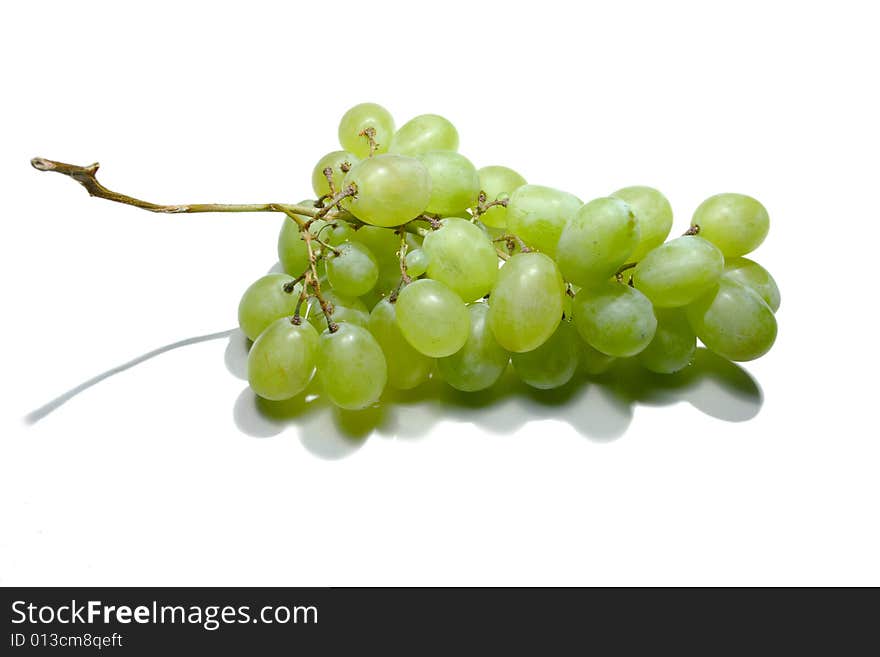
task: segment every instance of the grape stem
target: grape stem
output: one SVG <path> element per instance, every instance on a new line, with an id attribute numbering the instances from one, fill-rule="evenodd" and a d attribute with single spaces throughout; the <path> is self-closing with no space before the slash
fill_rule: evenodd
<path id="1" fill-rule="evenodd" d="M 519 246 L 522 253 L 529 253 L 531 250 L 521 238 L 513 234 L 505 234 L 493 240 L 495 242 L 504 242 L 511 253 L 515 250 L 516 246 Z"/>
<path id="2" fill-rule="evenodd" d="M 333 168 L 328 166 L 323 169 L 322 172 L 328 184 L 328 188 L 331 196 L 336 193 L 335 186 L 333 179 Z"/>
<path id="3" fill-rule="evenodd" d="M 699 235 L 700 230 L 700 226 L 697 224 L 693 224 L 695 225 L 690 226 L 686 232 L 682 235 L 687 236 Z"/>
<path id="4" fill-rule="evenodd" d="M 367 127 L 357 135 L 367 138 L 369 141 L 369 153 L 368 157 L 373 157 L 376 151 L 379 146 L 375 139 L 376 131 L 374 127 Z"/>
<path id="5" fill-rule="evenodd" d="M 478 204 L 473 209 L 474 218 L 478 218 L 483 214 L 493 207 L 499 206 L 504 207 L 508 207 L 508 198 L 497 198 L 491 202 L 487 202 L 487 195 L 484 191 L 480 191 L 478 198 Z"/>

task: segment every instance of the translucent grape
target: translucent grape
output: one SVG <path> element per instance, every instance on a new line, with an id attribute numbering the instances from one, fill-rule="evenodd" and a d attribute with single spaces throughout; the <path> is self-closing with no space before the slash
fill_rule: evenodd
<path id="1" fill-rule="evenodd" d="M 500 269 L 496 283 L 491 293 L 489 319 L 490 326 L 499 344 L 508 351 L 518 353 L 530 351 L 540 346 L 554 333 L 562 317 L 565 293 L 563 280 L 555 262 L 545 254 L 533 252 L 515 254 Z"/>
<path id="2" fill-rule="evenodd" d="M 417 350 L 425 355 L 437 358 L 448 356 L 459 350 L 467 340 L 470 324 L 466 307 L 457 294 L 440 282 L 429 279 L 420 279 L 404 287 L 396 302 L 397 321 L 402 333 L 408 342 Z"/>
<path id="3" fill-rule="evenodd" d="M 718 285 L 686 308 L 688 320 L 696 334 L 708 349 L 725 358 L 735 361 L 748 361 L 762 356 L 773 346 L 777 332 L 777 324 L 773 312 L 756 291 L 731 279 L 722 277 Z"/>
<path id="4" fill-rule="evenodd" d="M 528 246 L 554 257 L 559 239 L 566 222 L 574 217 L 583 204 L 578 197 L 563 191 L 539 185 L 526 184 L 511 192 L 507 208 L 507 223 L 509 231 L 523 240 Z"/>
<path id="5" fill-rule="evenodd" d="M 767 270 L 757 263 L 744 257 L 738 257 L 726 261 L 723 277 L 734 280 L 755 290 L 775 313 L 780 306 L 781 298 L 776 282 Z"/>
<path id="6" fill-rule="evenodd" d="M 467 209 L 476 205 L 480 189 L 480 181 L 475 167 L 467 158 L 453 151 L 430 151 L 417 157 L 427 167 L 431 180 L 431 194 L 427 212 L 445 216 L 461 216 Z"/>
<path id="7" fill-rule="evenodd" d="M 389 152 L 414 157 L 432 151 L 457 151 L 459 143 L 458 133 L 453 124 L 443 117 L 435 114 L 426 114 L 415 117 L 403 125 L 393 136 Z"/>
<path id="8" fill-rule="evenodd" d="M 369 313 L 364 303 L 358 298 L 344 296 L 331 289 L 322 289 L 322 295 L 333 307 L 332 318 L 334 322 L 343 323 L 351 323 L 364 327 L 368 327 Z M 305 308 L 301 312 L 318 331 L 323 331 L 327 326 L 326 319 L 316 297 L 310 297 Z"/>
<path id="9" fill-rule="evenodd" d="M 367 128 L 375 128 L 375 133 L 374 139 L 377 145 L 376 153 L 383 153 L 387 151 L 395 130 L 394 120 L 388 111 L 380 105 L 373 103 L 362 103 L 351 108 L 343 116 L 338 127 L 338 135 L 340 143 L 343 149 L 362 159 L 370 155 L 369 139 L 361 134 Z"/>
<path id="10" fill-rule="evenodd" d="M 431 195 L 431 182 L 429 172 L 423 163 L 416 159 L 399 155 L 383 154 L 364 160 L 352 167 L 343 182 L 343 186 L 354 184 L 357 189 L 357 195 L 348 201 L 347 206 L 353 215 L 365 222 L 377 226 L 390 227 L 399 225 L 416 217 L 426 211 Z"/>
<path id="11" fill-rule="evenodd" d="M 700 236 L 716 245 L 726 257 L 731 258 L 744 255 L 756 249 L 764 240 L 769 230 L 769 216 L 763 205 L 754 198 L 742 194 L 724 193 L 706 199 L 695 211 L 691 224 L 699 226 Z"/>
<path id="12" fill-rule="evenodd" d="M 346 162 L 351 167 L 360 160 L 351 153 L 347 151 L 334 151 L 322 157 L 315 166 L 312 173 L 312 187 L 317 197 L 321 197 L 330 193 L 329 185 L 324 172 L 325 168 L 329 167 L 333 170 L 331 177 L 333 181 L 335 190 L 338 192 L 342 189 L 342 183 L 347 173 L 341 169 Z"/>
<path id="13" fill-rule="evenodd" d="M 310 226 L 310 231 L 314 236 L 318 237 L 324 242 L 333 246 L 336 246 L 352 238 L 354 231 L 350 223 L 340 220 L 328 222 L 322 219 L 315 219 Z M 303 270 L 297 273 L 302 273 Z"/>
<path id="14" fill-rule="evenodd" d="M 387 367 L 385 357 L 379 344 L 368 330 L 355 324 L 346 323 L 340 324 L 336 332 L 323 331 L 319 339 L 317 368 L 324 392 L 335 405 L 348 410 L 359 410 L 376 403 L 384 390 L 387 378 Z"/>
<path id="15" fill-rule="evenodd" d="M 581 335 L 580 345 L 579 360 L 580 371 L 589 376 L 597 376 L 604 373 L 610 369 L 617 359 L 601 352 L 597 350 L 584 340 Z"/>
<path id="16" fill-rule="evenodd" d="M 552 389 L 566 384 L 573 377 L 578 365 L 581 340 L 572 322 L 567 320 L 561 322 L 551 337 L 533 351 L 511 354 L 511 362 L 516 373 L 523 382 L 538 389 Z"/>
<path id="17" fill-rule="evenodd" d="M 573 304 L 574 323 L 583 338 L 596 349 L 608 355 L 618 357 L 628 357 L 636 355 L 648 346 L 655 334 L 657 322 L 652 305 L 648 298 L 638 290 L 627 285 L 615 282 L 606 282 L 598 286 L 582 288 L 576 295 Z"/>
<path id="18" fill-rule="evenodd" d="M 427 273 L 430 278 L 440 281 L 459 295 L 463 301 L 468 302 L 478 299 L 489 293 L 498 276 L 498 257 L 494 247 L 485 233 L 467 220 L 455 218 L 449 218 L 442 221 L 442 227 L 428 234 L 424 239 L 423 248 L 429 259 Z"/>
<path id="19" fill-rule="evenodd" d="M 711 243 L 699 236 L 686 235 L 670 241 L 649 252 L 633 271 L 633 284 L 658 307 L 676 307 L 688 304 L 715 285 L 723 272 L 724 258 L 720 251 Z"/>
<path id="20" fill-rule="evenodd" d="M 556 260 L 565 279 L 580 286 L 604 281 L 612 277 L 621 265 L 625 263 L 639 242 L 640 231 L 638 223 L 629 206 L 622 200 L 611 197 L 595 199 L 582 206 L 563 228 L 556 252 Z"/>
<path id="21" fill-rule="evenodd" d="M 286 216 L 283 221 L 277 244 L 277 251 L 279 260 L 285 272 L 294 276 L 302 274 L 308 266 L 309 262 L 307 246 L 302 238 L 297 222 Z M 302 218 L 308 221 L 308 216 Z"/>
<path id="22" fill-rule="evenodd" d="M 390 303 L 386 298 L 376 304 L 370 315 L 368 328 L 381 346 L 386 359 L 388 382 L 394 388 L 404 390 L 414 388 L 428 379 L 431 370 L 432 360 L 415 349 L 406 341 L 397 323 L 395 304 Z"/>
<path id="23" fill-rule="evenodd" d="M 478 170 L 478 174 L 481 191 L 485 192 L 488 203 L 501 198 L 508 197 L 518 188 L 526 184 L 526 180 L 514 170 L 503 166 L 494 165 L 484 167 Z M 498 228 L 503 228 L 507 226 L 507 208 L 499 205 L 491 208 L 480 216 L 480 220 L 487 226 Z"/>
<path id="24" fill-rule="evenodd" d="M 506 368 L 509 360 L 509 355 L 498 343 L 488 324 L 489 306 L 484 303 L 475 303 L 468 306 L 470 329 L 468 337 L 463 347 L 453 354 L 437 360 L 438 373 L 452 387 L 465 392 L 472 392 L 482 390 L 491 386 L 499 379 Z"/>
<path id="25" fill-rule="evenodd" d="M 295 326 L 289 318 L 280 318 L 271 323 L 258 337 L 249 351 L 247 363 L 249 383 L 254 392 L 261 397 L 271 400 L 281 400 L 288 399 L 300 393 L 308 384 L 314 372 L 318 348 L 318 333 L 307 321 Z"/>
<path id="26" fill-rule="evenodd" d="M 429 262 L 429 258 L 424 249 L 420 248 L 408 252 L 405 258 L 405 262 L 408 274 L 413 278 L 417 278 L 426 272 Z"/>
<path id="27" fill-rule="evenodd" d="M 338 255 L 332 255 L 326 260 L 327 278 L 334 290 L 341 294 L 352 297 L 360 296 L 372 290 L 378 280 L 379 272 L 379 266 L 377 260 L 368 248 L 357 242 L 347 242 L 338 246 Z"/>
<path id="28" fill-rule="evenodd" d="M 263 276 L 248 287 L 240 301 L 238 311 L 239 325 L 244 334 L 251 340 L 255 340 L 266 327 L 279 318 L 293 316 L 298 300 L 301 289 L 297 286 L 293 293 L 286 293 L 283 288 L 294 280 L 290 275 L 277 273 Z"/>
<path id="29" fill-rule="evenodd" d="M 383 228 L 371 226 L 363 226 L 353 233 L 352 241 L 358 242 L 367 247 L 376 259 L 379 265 L 379 279 L 375 289 L 380 292 L 388 293 L 395 288 L 401 277 L 398 252 L 401 245 L 400 236 L 389 230 Z M 406 239 L 409 248 L 418 248 L 419 244 L 414 236 L 407 234 Z"/>
<path id="30" fill-rule="evenodd" d="M 642 366 L 651 371 L 663 374 L 669 374 L 679 371 L 692 363 L 696 352 L 696 337 L 688 321 L 684 310 L 680 308 L 664 309 L 655 309 L 657 320 L 657 327 L 654 337 L 651 342 L 637 357 Z"/>
<path id="31" fill-rule="evenodd" d="M 673 220 L 673 213 L 670 203 L 662 193 L 650 187 L 640 186 L 631 186 L 616 191 L 611 196 L 621 199 L 627 203 L 635 215 L 639 225 L 640 237 L 638 244 L 628 259 L 631 262 L 638 262 L 650 251 L 664 242 L 670 231 Z"/>

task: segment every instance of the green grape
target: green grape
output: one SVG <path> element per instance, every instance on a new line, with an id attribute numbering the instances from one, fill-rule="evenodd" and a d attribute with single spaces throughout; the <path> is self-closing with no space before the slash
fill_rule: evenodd
<path id="1" fill-rule="evenodd" d="M 476 205 L 480 189 L 480 182 L 475 167 L 467 158 L 453 151 L 432 151 L 418 156 L 419 160 L 425 165 L 429 172 L 431 180 L 431 197 L 426 209 L 429 213 L 446 216 L 461 216 L 467 209 Z"/>
<path id="2" fill-rule="evenodd" d="M 337 246 L 352 238 L 354 231 L 350 223 L 340 220 L 332 220 L 328 222 L 323 219 L 314 219 L 310 227 L 310 231 L 314 236 L 319 238 L 324 242 L 333 246 Z"/>
<path id="3" fill-rule="evenodd" d="M 699 226 L 700 236 L 715 244 L 725 256 L 731 258 L 744 255 L 756 249 L 764 240 L 769 230 L 769 216 L 763 205 L 755 199 L 745 195 L 733 193 L 726 193 L 713 196 L 703 201 L 693 214 L 691 226 Z"/>
<path id="4" fill-rule="evenodd" d="M 384 154 L 364 160 L 352 167 L 342 183 L 344 187 L 354 183 L 358 193 L 345 204 L 352 214 L 364 222 L 377 226 L 390 227 L 399 225 L 415 218 L 425 211 L 431 198 L 431 181 L 429 172 L 423 163 L 416 159 L 400 155 Z"/>
<path id="5" fill-rule="evenodd" d="M 495 337 L 501 346 L 510 352 L 519 353 L 530 351 L 540 346 L 554 333 L 562 317 L 565 293 L 563 280 L 555 262 L 545 254 L 533 252 L 515 254 L 500 268 L 497 280 L 490 297 L 489 323 Z"/>
<path id="6" fill-rule="evenodd" d="M 676 307 L 686 305 L 715 285 L 723 272 L 724 258 L 716 246 L 701 237 L 686 235 L 670 241 L 649 252 L 635 268 L 632 275 L 634 285 L 658 307 Z"/>
<path id="7" fill-rule="evenodd" d="M 589 376 L 597 376 L 607 372 L 616 361 L 616 358 L 603 353 L 594 348 L 581 337 L 579 345 L 579 363 L 581 372 Z"/>
<path id="8" fill-rule="evenodd" d="M 379 265 L 379 279 L 375 289 L 380 292 L 388 293 L 396 287 L 400 279 L 401 275 L 398 252 L 401 246 L 400 236 L 393 231 L 378 227 L 370 226 L 363 226 L 353 233 L 352 241 L 358 242 L 367 247 L 376 259 Z M 407 234 L 406 239 L 409 248 L 417 248 L 418 245 L 413 235 Z"/>
<path id="9" fill-rule="evenodd" d="M 373 103 L 362 103 L 351 108 L 343 116 L 339 124 L 338 135 L 341 146 L 347 151 L 362 159 L 370 155 L 369 139 L 361 134 L 367 128 L 375 129 L 374 139 L 377 145 L 376 153 L 383 153 L 387 151 L 395 130 L 394 120 L 388 111 L 380 105 Z"/>
<path id="10" fill-rule="evenodd" d="M 359 298 L 345 296 L 332 289 L 322 289 L 322 296 L 333 306 L 332 318 L 334 322 L 340 323 L 345 322 L 367 327 L 369 318 L 369 312 L 363 302 Z M 327 328 L 327 322 L 319 303 L 315 297 L 310 297 L 302 314 L 319 332 Z"/>
<path id="11" fill-rule="evenodd" d="M 451 355 L 437 360 L 438 373 L 452 387 L 465 392 L 472 392 L 486 389 L 494 384 L 499 379 L 509 363 L 509 355 L 498 343 L 488 324 L 489 305 L 482 303 L 473 303 L 468 306 L 470 329 L 468 337 L 463 347 Z"/>
<path id="12" fill-rule="evenodd" d="M 583 204 L 577 197 L 566 192 L 541 185 L 526 184 L 511 192 L 507 208 L 507 224 L 509 231 L 523 240 L 528 246 L 554 257 L 559 239 L 566 222 L 574 217 Z"/>
<path id="13" fill-rule="evenodd" d="M 285 292 L 283 288 L 294 280 L 290 275 L 276 273 L 263 276 L 249 286 L 241 298 L 238 310 L 239 325 L 244 334 L 251 340 L 255 340 L 269 324 L 280 318 L 292 316 L 295 311 L 301 289 L 298 285 L 292 293 Z"/>
<path id="14" fill-rule="evenodd" d="M 426 272 L 429 264 L 429 257 L 423 248 L 418 248 L 408 252 L 405 258 L 405 262 L 408 275 L 413 278 L 417 278 Z"/>
<path id="15" fill-rule="evenodd" d="M 503 198 L 508 198 L 518 188 L 526 184 L 526 180 L 514 170 L 503 166 L 491 165 L 478 170 L 480 188 L 486 195 L 487 201 L 491 202 Z M 480 221 L 487 226 L 495 228 L 505 228 L 507 224 L 507 208 L 503 206 L 494 206 L 480 216 Z"/>
<path id="16" fill-rule="evenodd" d="M 248 378 L 251 387 L 258 396 L 271 400 L 281 400 L 288 399 L 302 392 L 310 381 L 315 368 L 318 348 L 318 334 L 312 326 L 306 322 L 296 325 L 288 318 L 284 317 L 274 321 L 260 334 L 250 349 L 247 362 Z"/>
<path id="17" fill-rule="evenodd" d="M 427 273 L 429 277 L 441 282 L 458 294 L 464 302 L 471 302 L 484 296 L 490 291 L 498 276 L 498 258 L 494 246 L 483 231 L 467 220 L 456 218 L 442 219 L 442 226 L 425 237 L 423 248 L 429 259 Z"/>
<path id="18" fill-rule="evenodd" d="M 328 182 L 324 172 L 325 168 L 329 167 L 333 170 L 331 176 L 336 192 L 341 191 L 346 172 L 341 169 L 346 162 L 350 168 L 360 160 L 351 153 L 347 151 L 334 151 L 322 157 L 315 166 L 312 173 L 312 188 L 318 198 L 331 194 Z"/>
<path id="19" fill-rule="evenodd" d="M 335 405 L 348 410 L 360 410 L 377 402 L 383 392 L 387 378 L 387 367 L 385 357 L 379 344 L 368 330 L 358 325 L 344 323 L 338 325 L 338 330 L 332 333 L 328 330 L 324 331 L 319 338 L 317 368 L 324 392 Z"/>
<path id="20" fill-rule="evenodd" d="M 672 226 L 673 214 L 670 203 L 662 193 L 650 187 L 640 186 L 631 186 L 616 191 L 611 196 L 621 199 L 629 205 L 639 224 L 640 236 L 639 242 L 635 249 L 628 259 L 632 262 L 638 262 L 650 251 L 664 242 L 668 235 Z"/>
<path id="21" fill-rule="evenodd" d="M 297 276 L 303 273 L 309 265 L 309 260 L 307 246 L 301 235 L 298 225 L 293 219 L 285 216 L 278 239 L 277 248 L 279 260 L 285 272 L 292 275 Z M 308 221 L 308 216 L 302 218 Z"/>
<path id="22" fill-rule="evenodd" d="M 440 282 L 429 279 L 420 279 L 402 288 L 396 303 L 397 321 L 403 336 L 418 351 L 428 356 L 438 358 L 448 356 L 459 350 L 466 342 L 469 330 L 469 321 L 466 307 L 457 294 Z"/>
<path id="23" fill-rule="evenodd" d="M 336 247 L 338 255 L 332 255 L 326 260 L 327 276 L 329 282 L 335 291 L 346 296 L 356 297 L 367 293 L 376 285 L 379 275 L 379 266 L 375 257 L 368 248 L 357 242 L 347 242 Z"/>
<path id="24" fill-rule="evenodd" d="M 376 304 L 370 315 L 368 328 L 380 345 L 385 356 L 388 370 L 388 384 L 399 390 L 407 390 L 415 387 L 428 380 L 433 360 L 411 347 L 401 332 L 397 322 L 395 305 L 385 298 Z"/>
<path id="25" fill-rule="evenodd" d="M 666 309 L 660 308 L 655 310 L 657 321 L 657 327 L 654 337 L 651 342 L 637 357 L 642 366 L 651 371 L 662 374 L 669 374 L 679 371 L 692 364 L 696 350 L 696 338 L 683 309 L 678 308 Z"/>
<path id="26" fill-rule="evenodd" d="M 618 357 L 628 357 L 636 355 L 649 345 L 654 336 L 657 325 L 657 321 L 651 303 L 647 297 L 639 291 L 627 285 L 612 281 L 593 287 L 582 288 L 575 297 L 573 304 L 574 321 L 582 337 L 594 348 L 608 355 Z"/>
<path id="27" fill-rule="evenodd" d="M 414 157 L 432 151 L 457 151 L 459 143 L 458 133 L 453 124 L 443 117 L 435 114 L 426 114 L 415 117 L 403 125 L 393 136 L 390 147 L 388 152 Z"/>
<path id="28" fill-rule="evenodd" d="M 551 389 L 566 385 L 577 370 L 581 340 L 572 322 L 566 320 L 561 322 L 552 336 L 533 351 L 511 354 L 511 362 L 516 373 L 523 382 L 537 389 Z"/>
<path id="29" fill-rule="evenodd" d="M 620 266 L 624 264 L 640 240 L 639 224 L 627 203 L 619 199 L 610 197 L 593 200 L 582 206 L 564 226 L 557 247 L 556 258 L 565 279 L 581 286 L 604 281 L 612 277 Z"/>
<path id="30" fill-rule="evenodd" d="M 773 346 L 777 332 L 777 324 L 772 310 L 755 290 L 723 276 L 718 285 L 686 308 L 687 318 L 696 334 L 708 349 L 725 358 L 735 361 L 748 361 L 762 356 Z"/>
<path id="31" fill-rule="evenodd" d="M 781 299 L 777 284 L 769 272 L 756 262 L 743 257 L 726 260 L 723 277 L 740 283 L 755 290 L 775 313 L 779 308 Z"/>

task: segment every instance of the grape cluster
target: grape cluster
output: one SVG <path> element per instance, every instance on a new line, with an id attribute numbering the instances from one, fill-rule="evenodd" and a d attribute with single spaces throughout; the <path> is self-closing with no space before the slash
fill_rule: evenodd
<path id="1" fill-rule="evenodd" d="M 666 242 L 674 219 L 669 202 L 658 190 L 642 186 L 628 187 L 586 203 L 568 192 L 529 183 L 507 166 L 476 167 L 458 151 L 459 135 L 447 119 L 433 114 L 418 116 L 397 129 L 387 109 L 369 102 L 352 108 L 341 119 L 338 135 L 341 147 L 318 160 L 311 179 L 316 199 L 294 206 L 312 210 L 287 213 L 278 239 L 278 256 L 285 272 L 263 276 L 248 288 L 239 305 L 240 328 L 253 342 L 248 359 L 249 383 L 257 395 L 275 401 L 301 394 L 316 372 L 327 398 L 344 409 L 362 409 L 378 402 L 386 385 L 410 390 L 436 375 L 458 390 L 472 392 L 492 387 L 510 364 L 522 382 L 541 390 L 563 386 L 580 370 L 594 376 L 606 371 L 615 359 L 634 358 L 651 372 L 670 374 L 688 367 L 694 360 L 697 340 L 723 358 L 742 362 L 763 356 L 775 342 L 780 294 L 769 272 L 744 256 L 762 244 L 770 226 L 767 211 L 755 198 L 728 192 L 708 198 L 696 209 L 688 232 Z"/>

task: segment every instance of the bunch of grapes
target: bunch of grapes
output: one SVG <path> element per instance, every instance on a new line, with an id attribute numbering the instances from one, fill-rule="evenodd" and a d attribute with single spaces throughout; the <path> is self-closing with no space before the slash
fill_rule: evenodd
<path id="1" fill-rule="evenodd" d="M 749 361 L 766 353 L 775 341 L 780 296 L 772 276 L 760 265 L 743 257 L 763 243 L 769 228 L 768 212 L 755 198 L 728 192 L 708 198 L 696 209 L 688 232 L 666 242 L 672 223 L 671 205 L 658 190 L 642 186 L 628 187 L 585 203 L 571 193 L 527 182 L 518 172 L 503 166 L 476 167 L 458 151 L 459 135 L 448 119 L 432 114 L 415 117 L 398 129 L 387 109 L 368 102 L 347 111 L 339 124 L 340 149 L 327 154 L 316 163 L 311 180 L 316 199 L 288 208 L 277 244 L 284 272 L 264 276 L 249 286 L 239 305 L 240 328 L 253 342 L 248 359 L 249 383 L 257 395 L 272 400 L 288 399 L 302 392 L 317 373 L 326 396 L 342 409 L 362 409 L 378 402 L 386 386 L 409 390 L 436 376 L 460 391 L 480 391 L 495 384 L 510 364 L 522 382 L 543 390 L 566 385 L 579 369 L 593 376 L 607 370 L 616 359 L 634 358 L 651 372 L 671 374 L 693 363 L 698 338 L 710 350 L 731 361 Z"/>

